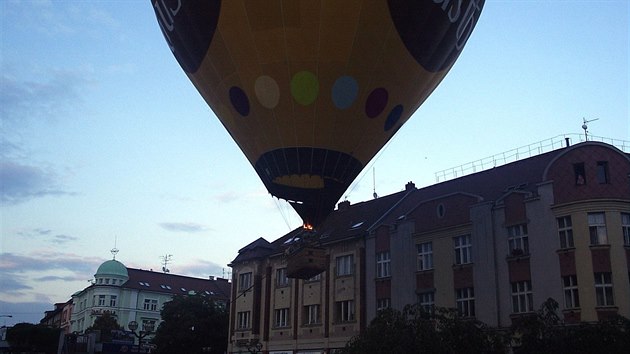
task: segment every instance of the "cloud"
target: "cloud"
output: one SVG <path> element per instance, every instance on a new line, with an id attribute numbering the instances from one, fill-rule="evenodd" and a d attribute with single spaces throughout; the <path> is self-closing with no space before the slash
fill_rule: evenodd
<path id="1" fill-rule="evenodd" d="M 58 116 L 72 105 L 76 107 L 76 102 L 80 100 L 80 93 L 84 91 L 88 81 L 83 74 L 77 72 L 58 70 L 49 70 L 51 77 L 44 81 L 21 81 L 9 75 L 3 73 L 0 78 L 2 85 L 0 85 L 0 120 L 4 125 L 9 127 L 23 123 L 32 117 L 41 118 L 49 118 L 53 116 Z"/>
<path id="2" fill-rule="evenodd" d="M 47 196 L 74 195 L 77 193 L 68 192 L 61 189 L 57 186 L 57 176 L 53 173 L 42 169 L 38 167 L 21 164 L 11 161 L 0 161 L 0 204 L 7 205 L 14 205 L 22 203 L 32 199 Z"/>
<path id="3" fill-rule="evenodd" d="M 61 234 L 58 235 L 55 235 L 52 240 L 53 243 L 60 244 L 64 244 L 68 242 L 75 241 L 79 238 L 72 236 Z"/>
<path id="4" fill-rule="evenodd" d="M 84 257 L 72 254 L 66 254 L 55 252 L 38 252 L 32 253 L 27 256 L 4 252 L 6 253 L 0 253 L 0 275 L 7 274 L 23 273 L 33 271 L 37 272 L 53 270 L 67 270 L 75 273 L 92 275 L 94 271 L 104 260 L 90 257 Z"/>
<path id="5" fill-rule="evenodd" d="M 205 278 L 209 276 L 228 277 L 228 272 L 230 269 L 226 267 L 210 261 L 196 259 L 193 263 L 179 266 L 178 265 L 175 273 L 180 274 L 185 274 L 189 276 Z"/>
<path id="6" fill-rule="evenodd" d="M 164 223 L 160 223 L 159 226 L 168 231 L 177 232 L 196 233 L 206 231 L 209 229 L 206 226 L 194 223 L 180 223 L 174 222 L 172 223 L 166 222 Z"/>
<path id="7" fill-rule="evenodd" d="M 10 318 L 2 318 L 1 324 L 4 325 L 11 326 L 18 323 L 38 323 L 43 317 L 45 312 L 53 309 L 54 308 L 52 303 L 46 299 L 42 299 L 42 301 L 32 302 L 22 302 L 14 303 L 0 300 L 0 313 L 14 316 Z"/>
<path id="8" fill-rule="evenodd" d="M 50 276 L 46 276 L 33 278 L 33 280 L 37 281 L 37 282 L 58 281 L 62 281 L 66 282 L 73 281 L 81 281 L 85 280 L 85 277 L 79 276 L 56 276 L 52 275 Z"/>

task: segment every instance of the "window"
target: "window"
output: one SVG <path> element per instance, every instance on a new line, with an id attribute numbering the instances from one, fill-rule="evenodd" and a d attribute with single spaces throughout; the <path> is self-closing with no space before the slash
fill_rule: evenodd
<path id="1" fill-rule="evenodd" d="M 155 299 L 144 299 L 143 309 L 146 310 L 153 311 L 157 311 L 157 305 L 158 301 Z"/>
<path id="2" fill-rule="evenodd" d="M 508 235 L 509 255 L 518 255 L 529 254 L 528 233 L 526 224 L 521 224 L 508 227 Z"/>
<path id="3" fill-rule="evenodd" d="M 577 276 L 575 275 L 563 276 L 563 284 L 565 303 L 565 308 L 569 309 L 574 308 L 580 308 L 579 297 L 578 287 L 577 280 Z"/>
<path id="4" fill-rule="evenodd" d="M 111 295 L 110 298 L 110 305 L 108 306 L 112 307 L 116 307 L 117 305 L 117 296 L 115 295 Z"/>
<path id="5" fill-rule="evenodd" d="M 153 329 L 151 330 L 152 332 L 155 331 L 157 329 L 156 324 L 156 320 L 142 320 L 142 327 L 141 327 L 143 331 L 148 331 L 146 330 Z"/>
<path id="6" fill-rule="evenodd" d="M 289 308 L 283 308 L 281 309 L 276 309 L 274 315 L 275 319 L 274 323 L 275 327 L 287 327 L 288 325 Z"/>
<path id="7" fill-rule="evenodd" d="M 110 279 L 108 278 L 105 279 L 105 284 L 109 284 L 110 283 Z"/>
<path id="8" fill-rule="evenodd" d="M 355 320 L 355 316 L 354 301 L 352 300 L 348 300 L 346 301 L 342 301 L 336 302 L 336 318 L 337 322 L 349 322 Z"/>
<path id="9" fill-rule="evenodd" d="M 475 317 L 475 310 L 474 289 L 471 287 L 469 288 L 456 289 L 456 303 L 457 309 L 460 315 L 464 317 Z"/>
<path id="10" fill-rule="evenodd" d="M 431 269 L 433 269 L 432 246 L 432 242 L 428 242 L 417 244 L 417 270 L 420 271 Z"/>
<path id="11" fill-rule="evenodd" d="M 590 239 L 591 245 L 600 245 L 608 243 L 607 237 L 607 233 L 605 219 L 605 214 L 602 212 L 598 213 L 588 213 L 588 219 Z"/>
<path id="12" fill-rule="evenodd" d="M 573 165 L 575 180 L 576 185 L 582 185 L 586 184 L 585 174 L 584 163 L 577 163 Z"/>
<path id="13" fill-rule="evenodd" d="M 246 311 L 244 312 L 238 312 L 237 315 L 237 329 L 245 329 L 250 328 L 250 311 Z"/>
<path id="14" fill-rule="evenodd" d="M 621 213 L 621 220 L 622 228 L 624 243 L 625 246 L 630 246 L 630 213 Z"/>
<path id="15" fill-rule="evenodd" d="M 604 272 L 600 273 L 595 273 L 595 286 L 597 306 L 614 306 L 613 291 L 613 286 L 610 272 Z"/>
<path id="16" fill-rule="evenodd" d="M 341 276 L 354 274 L 353 273 L 353 255 L 347 255 L 345 256 L 337 257 L 336 260 L 336 270 L 337 276 Z"/>
<path id="17" fill-rule="evenodd" d="M 321 274 L 322 273 L 318 274 L 306 280 L 308 282 L 313 282 L 320 281 L 321 279 Z"/>
<path id="18" fill-rule="evenodd" d="M 106 298 L 106 296 L 104 295 L 99 295 L 98 298 L 98 306 L 105 306 Z"/>
<path id="19" fill-rule="evenodd" d="M 512 293 L 513 313 L 524 313 L 533 311 L 533 297 L 532 290 L 531 281 L 522 281 L 518 282 L 512 282 Z"/>
<path id="20" fill-rule="evenodd" d="M 382 299 L 377 299 L 376 307 L 377 311 L 378 311 L 390 308 L 391 306 L 391 299 L 389 298 L 380 298 Z"/>
<path id="21" fill-rule="evenodd" d="M 429 313 L 433 313 L 434 309 L 434 300 L 435 294 L 434 291 L 420 293 L 418 293 L 418 303 L 423 310 Z"/>
<path id="22" fill-rule="evenodd" d="M 250 271 L 249 273 L 245 273 L 239 274 L 239 291 L 244 291 L 248 290 L 251 286 L 252 282 L 252 274 Z"/>
<path id="23" fill-rule="evenodd" d="M 454 238 L 455 260 L 455 264 L 464 264 L 471 263 L 471 250 L 472 246 L 471 241 L 471 235 L 465 235 L 459 236 Z"/>
<path id="24" fill-rule="evenodd" d="M 606 184 L 609 183 L 608 170 L 608 162 L 606 161 L 598 161 L 597 163 L 596 174 L 598 183 L 602 184 Z"/>
<path id="25" fill-rule="evenodd" d="M 572 226 L 571 216 L 566 216 L 557 218 L 558 229 L 558 233 L 560 241 L 560 247 L 563 249 L 570 248 L 574 247 L 573 235 Z"/>
<path id="26" fill-rule="evenodd" d="M 277 287 L 284 287 L 289 285 L 289 279 L 287 276 L 287 269 L 285 268 L 281 268 L 276 270 L 276 281 Z"/>
<path id="27" fill-rule="evenodd" d="M 390 275 L 390 252 L 388 251 L 384 251 L 386 252 L 381 252 L 376 254 L 376 274 L 377 278 L 389 277 Z"/>
<path id="28" fill-rule="evenodd" d="M 315 305 L 310 305 L 304 306 L 304 324 L 311 325 L 316 324 L 320 324 L 320 305 L 318 304 L 313 304 Z"/>

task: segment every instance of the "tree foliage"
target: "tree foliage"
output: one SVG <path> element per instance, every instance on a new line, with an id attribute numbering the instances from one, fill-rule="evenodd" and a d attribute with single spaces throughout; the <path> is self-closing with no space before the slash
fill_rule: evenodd
<path id="1" fill-rule="evenodd" d="M 558 314 L 559 304 L 550 297 L 533 316 L 526 317 L 512 325 L 512 336 L 515 342 L 514 353 L 552 353 L 556 354 L 571 353 L 619 353 L 626 352 L 630 346 L 630 321 L 622 316 L 617 316 L 594 323 L 564 324 Z"/>
<path id="2" fill-rule="evenodd" d="M 56 353 L 61 330 L 57 328 L 51 328 L 41 324 L 19 323 L 7 329 L 6 339 L 14 352 L 28 352 L 51 353 Z"/>
<path id="3" fill-rule="evenodd" d="M 505 337 L 499 333 L 490 329 L 479 321 L 459 317 L 455 309 L 438 308 L 432 313 L 425 312 L 418 305 L 409 305 L 402 311 L 391 309 L 380 311 L 364 332 L 350 341 L 343 350 L 344 354 L 372 353 L 377 354 L 402 353 L 442 353 L 446 354 L 455 353 L 506 353 L 506 346 Z"/>
<path id="4" fill-rule="evenodd" d="M 210 348 L 210 353 L 221 354 L 227 350 L 229 313 L 226 308 L 215 303 L 212 299 L 198 294 L 194 295 L 177 295 L 170 301 L 164 304 L 161 314 L 163 322 L 159 325 L 153 342 L 157 347 L 157 353 L 202 353 L 203 348 Z"/>
<path id="5" fill-rule="evenodd" d="M 118 324 L 116 317 L 112 316 L 108 313 L 105 313 L 95 319 L 94 324 L 86 329 L 86 332 L 95 331 L 100 331 L 100 342 L 111 342 L 113 337 L 113 332 L 118 331 L 124 328 Z"/>

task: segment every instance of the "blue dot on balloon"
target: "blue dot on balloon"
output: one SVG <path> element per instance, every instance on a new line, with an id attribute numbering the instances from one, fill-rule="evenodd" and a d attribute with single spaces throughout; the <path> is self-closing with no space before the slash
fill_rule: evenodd
<path id="1" fill-rule="evenodd" d="M 242 116 L 248 116 L 250 109 L 250 104 L 246 94 L 242 89 L 236 86 L 230 87 L 229 94 L 230 100 L 235 110 Z"/>
<path id="2" fill-rule="evenodd" d="M 349 76 L 340 76 L 335 82 L 332 87 L 332 99 L 335 106 L 340 109 L 347 109 L 353 104 L 356 99 L 358 95 L 358 83 L 353 77 Z"/>
<path id="3" fill-rule="evenodd" d="M 394 127 L 401 117 L 403 110 L 403 106 L 399 104 L 399 105 L 395 106 L 389 113 L 384 125 L 384 131 L 388 131 Z"/>

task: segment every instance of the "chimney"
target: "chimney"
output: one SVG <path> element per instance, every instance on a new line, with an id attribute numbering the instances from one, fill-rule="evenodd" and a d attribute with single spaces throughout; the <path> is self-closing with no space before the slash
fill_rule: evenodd
<path id="1" fill-rule="evenodd" d="M 570 139 L 569 137 L 565 137 L 566 148 L 567 147 L 571 146 L 570 145 Z"/>
<path id="2" fill-rule="evenodd" d="M 347 210 L 350 206 L 351 202 L 347 200 L 341 201 L 343 202 L 338 203 L 338 209 L 339 211 L 343 211 Z"/>
<path id="3" fill-rule="evenodd" d="M 209 276 L 209 278 L 208 276 L 209 280 L 213 281 L 214 279 L 215 281 L 215 277 L 213 276 Z"/>
<path id="4" fill-rule="evenodd" d="M 411 181 L 409 181 L 405 186 L 405 190 L 407 191 L 415 189 L 415 184 Z"/>

